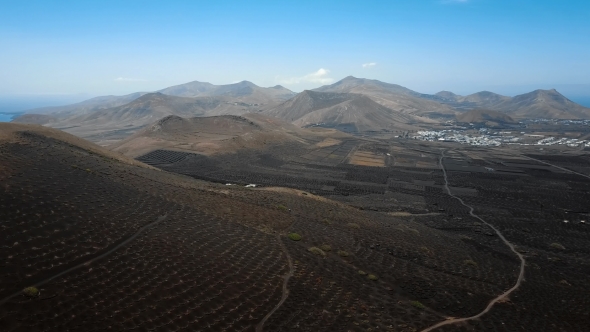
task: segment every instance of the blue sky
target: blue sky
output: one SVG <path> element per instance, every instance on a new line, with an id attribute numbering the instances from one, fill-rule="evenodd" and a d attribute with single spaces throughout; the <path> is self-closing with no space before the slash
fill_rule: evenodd
<path id="1" fill-rule="evenodd" d="M 221 84 L 249 80 L 261 86 L 283 85 L 295 91 L 312 88 L 352 75 L 396 83 L 421 92 L 432 93 L 445 89 L 464 95 L 486 89 L 511 95 L 539 88 L 558 88 L 571 95 L 590 95 L 590 1 L 522 0 L 488 0 L 306 1 L 133 1 L 51 1 L 3 0 L 0 12 L 0 96 L 47 95 L 88 96 L 150 91 L 195 80 Z"/>

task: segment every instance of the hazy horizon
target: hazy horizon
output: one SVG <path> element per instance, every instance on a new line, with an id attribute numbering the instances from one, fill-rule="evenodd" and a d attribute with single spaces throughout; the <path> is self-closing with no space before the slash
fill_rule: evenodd
<path id="1" fill-rule="evenodd" d="M 165 5 L 139 1 L 87 3 L 28 1 L 6 3 L 0 15 L 0 94 L 6 97 L 48 95 L 77 96 L 122 95 L 139 91 L 152 91 L 195 80 L 221 85 L 247 79 L 261 86 L 282 85 L 294 91 L 316 88 L 350 75 L 399 84 L 420 92 L 429 93 L 445 90 L 467 95 L 484 89 L 511 96 L 539 88 L 556 88 L 571 99 L 590 96 L 590 45 L 580 42 L 580 36 L 590 35 L 590 24 L 586 18 L 590 3 L 558 3 L 551 1 L 430 0 L 397 2 L 373 1 L 359 3 L 350 1 L 300 2 L 294 3 L 224 1 L 220 3 L 169 2 Z M 558 86 L 581 86 L 580 91 L 562 90 Z"/>
<path id="2" fill-rule="evenodd" d="M 17 113 L 43 107 L 61 106 L 80 102 L 102 95 L 96 94 L 83 94 L 53 94 L 33 95 L 29 94 L 17 95 L 4 95 L 0 94 L 0 113 Z M 538 89 L 556 89 L 569 99 L 583 106 L 590 108 L 590 95 L 584 94 L 584 91 L 590 91 L 590 85 L 559 85 L 544 84 L 537 86 L 492 86 L 474 90 L 456 90 L 444 88 L 425 91 L 417 90 L 410 86 L 404 86 L 410 89 L 423 93 L 434 94 L 443 90 L 447 90 L 460 95 L 467 95 L 482 91 L 490 91 L 511 97 Z M 152 91 L 130 91 L 120 95 L 136 92 L 151 92 L 166 88 L 165 86 Z M 4 121 L 8 121 L 9 117 L 5 116 L 0 118 L 0 122 Z M 396 82 L 385 82 L 396 84 Z M 177 83 L 180 84 L 189 82 Z"/>

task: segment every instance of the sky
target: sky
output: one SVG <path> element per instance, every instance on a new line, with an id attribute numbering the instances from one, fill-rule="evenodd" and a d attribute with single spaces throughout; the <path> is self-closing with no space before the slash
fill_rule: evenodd
<path id="1" fill-rule="evenodd" d="M 0 97 L 7 98 L 84 99 L 92 96 L 113 94 L 119 95 L 140 91 L 152 91 L 195 80 L 223 84 L 247 80 L 261 86 L 282 85 L 297 92 L 335 82 L 349 75 L 398 84 L 423 93 L 434 93 L 444 89 L 465 95 L 486 89 L 511 96 L 540 88 L 557 88 L 569 97 L 590 97 L 590 1 L 522 0 L 463 0 L 263 1 L 173 1 L 104 0 L 98 1 L 18 1 L 0 0 Z"/>

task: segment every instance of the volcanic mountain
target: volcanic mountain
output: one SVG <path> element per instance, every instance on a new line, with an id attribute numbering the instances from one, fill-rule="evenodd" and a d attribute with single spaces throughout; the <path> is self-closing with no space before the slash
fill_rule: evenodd
<path id="1" fill-rule="evenodd" d="M 247 81 L 225 85 L 215 85 L 208 83 L 196 81 L 167 88 L 157 91 L 169 95 L 185 97 L 202 97 L 223 96 L 236 98 L 237 101 L 254 102 L 262 104 L 274 103 L 278 101 L 283 101 L 293 97 L 295 93 L 279 85 L 268 88 L 260 87 L 251 82 Z"/>
<path id="2" fill-rule="evenodd" d="M 214 85 L 209 83 L 195 81 L 166 88 L 155 92 L 170 96 L 195 98 L 209 97 L 198 103 L 217 104 L 219 114 L 236 114 L 255 111 L 272 107 L 294 96 L 295 93 L 279 85 L 267 88 L 260 87 L 248 81 L 225 85 Z M 101 110 L 110 109 L 125 105 L 149 93 L 143 91 L 123 96 L 104 96 L 93 98 L 83 102 L 70 105 L 35 109 L 27 111 L 28 114 L 49 114 L 54 117 L 62 120 L 89 114 Z M 26 117 L 19 117 L 14 122 L 28 123 L 30 119 Z M 176 106 L 171 104 L 168 108 Z"/>
<path id="3" fill-rule="evenodd" d="M 518 122 L 506 114 L 498 111 L 477 109 L 460 114 L 456 117 L 458 122 L 467 123 L 479 123 L 486 124 L 491 127 L 498 125 L 515 124 Z"/>
<path id="4" fill-rule="evenodd" d="M 435 101 L 424 98 L 424 94 L 419 93 L 399 85 L 386 83 L 376 80 L 365 79 L 349 76 L 333 84 L 314 89 L 313 91 L 322 92 L 353 93 L 365 95 L 387 108 L 400 113 L 410 115 L 414 121 L 430 123 L 433 121 L 424 118 L 453 118 L 456 112 L 450 107 Z"/>
<path id="5" fill-rule="evenodd" d="M 245 114 L 241 116 L 229 115 L 206 117 L 195 117 L 185 118 L 174 115 L 167 116 L 155 122 L 125 139 L 110 146 L 109 149 L 135 157 L 156 149 L 173 149 L 178 151 L 195 152 L 202 154 L 207 154 L 234 152 L 243 149 L 263 149 L 267 144 L 290 143 L 304 144 L 305 140 L 319 135 L 300 128 L 276 118 L 268 117 L 258 114 Z M 334 132 L 331 136 L 339 136 Z"/>
<path id="6" fill-rule="evenodd" d="M 316 125 L 338 129 L 349 132 L 411 130 L 416 128 L 407 123 L 413 122 L 415 118 L 410 115 L 394 111 L 376 102 L 366 95 L 350 93 L 321 92 L 306 90 L 277 107 L 265 112 L 265 114 L 277 117 L 293 123 L 301 127 Z"/>
<path id="7" fill-rule="evenodd" d="M 74 104 L 62 106 L 47 107 L 32 109 L 25 112 L 28 114 L 50 114 L 55 117 L 64 118 L 72 116 L 77 116 L 90 113 L 94 111 L 111 108 L 124 105 L 146 94 L 146 92 L 137 92 L 131 94 L 120 96 L 101 96 L 93 98 Z M 26 117 L 22 116 L 17 118 L 15 122 L 28 123 Z"/>
<path id="8" fill-rule="evenodd" d="M 516 96 L 496 105 L 492 109 L 502 111 L 516 118 L 527 119 L 543 118 L 550 119 L 590 119 L 590 109 L 573 102 L 565 97 L 554 89 L 550 90 L 536 90 L 532 92 Z"/>
<path id="9" fill-rule="evenodd" d="M 430 96 L 431 99 L 436 99 L 440 102 L 459 109 L 475 109 L 480 108 L 491 110 L 499 111 L 507 114 L 514 118 L 523 119 L 534 119 L 538 118 L 555 119 L 590 119 L 590 109 L 582 106 L 571 101 L 554 89 L 550 90 L 536 90 L 532 92 L 512 97 L 503 96 L 489 91 L 484 91 L 465 96 L 460 96 L 447 91 L 440 92 L 435 95 Z"/>

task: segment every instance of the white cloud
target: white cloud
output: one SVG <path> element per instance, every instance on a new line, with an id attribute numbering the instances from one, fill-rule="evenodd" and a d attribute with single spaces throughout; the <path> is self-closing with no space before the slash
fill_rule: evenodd
<path id="1" fill-rule="evenodd" d="M 121 82 L 142 82 L 147 81 L 143 79 L 131 78 L 117 77 L 119 78 L 115 78 L 114 81 Z"/>
<path id="2" fill-rule="evenodd" d="M 290 85 L 302 83 L 311 83 L 328 84 L 334 81 L 334 79 L 327 76 L 329 74 L 329 70 L 322 68 L 321 67 L 318 71 L 311 73 L 301 77 L 296 77 L 280 80 L 279 80 L 281 84 Z"/>
<path id="3" fill-rule="evenodd" d="M 377 65 L 377 63 L 373 62 L 369 63 L 362 64 L 363 69 L 364 68 L 371 68 Z"/>

